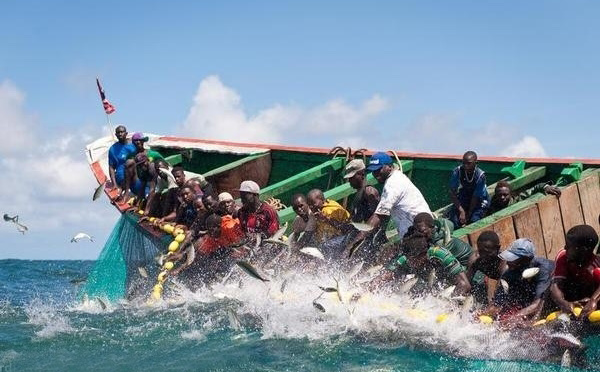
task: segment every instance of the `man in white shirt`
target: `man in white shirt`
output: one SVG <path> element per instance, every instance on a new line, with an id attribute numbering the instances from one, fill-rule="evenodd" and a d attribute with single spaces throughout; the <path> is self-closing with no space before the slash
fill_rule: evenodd
<path id="1" fill-rule="evenodd" d="M 403 237 L 406 232 L 413 222 L 414 216 L 422 212 L 431 213 L 430 208 L 418 188 L 411 182 L 409 178 L 400 171 L 394 168 L 392 159 L 388 154 L 381 152 L 377 152 L 371 156 L 367 170 L 372 172 L 377 181 L 384 184 L 383 191 L 378 205 L 374 213 L 367 223 L 373 227 L 372 231 L 376 231 L 381 226 L 386 226 L 390 218 L 394 219 L 399 236 Z M 356 243 L 366 237 L 367 233 L 361 232 L 349 247 L 356 247 Z"/>

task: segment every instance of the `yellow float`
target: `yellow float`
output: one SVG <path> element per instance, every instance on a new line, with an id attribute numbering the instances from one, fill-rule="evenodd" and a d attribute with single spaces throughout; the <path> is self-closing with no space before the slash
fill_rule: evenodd
<path id="1" fill-rule="evenodd" d="M 182 243 L 185 239 L 186 235 L 184 233 L 176 235 L 174 240 L 176 241 L 174 242 Z"/>
<path id="2" fill-rule="evenodd" d="M 561 311 L 556 311 L 549 314 L 548 315 L 545 320 L 548 322 L 556 320 L 557 318 L 561 313 Z"/>
<path id="3" fill-rule="evenodd" d="M 438 323 L 441 323 L 445 321 L 449 316 L 449 315 L 445 313 L 441 313 L 443 314 L 439 314 L 436 318 L 436 322 Z"/>
<path id="4" fill-rule="evenodd" d="M 480 323 L 485 324 L 492 324 L 493 322 L 493 318 L 487 315 L 480 315 L 479 318 Z"/>
<path id="5" fill-rule="evenodd" d="M 169 270 L 173 269 L 174 265 L 174 263 L 170 261 L 169 261 L 165 263 L 163 267 L 164 267 L 165 270 Z"/>
<path id="6" fill-rule="evenodd" d="M 600 310 L 598 310 L 591 312 L 588 316 L 588 320 L 593 323 L 599 322 L 600 320 Z"/>
<path id="7" fill-rule="evenodd" d="M 168 247 L 168 251 L 171 252 L 176 252 L 179 248 L 179 243 L 177 241 L 172 241 L 169 245 Z"/>

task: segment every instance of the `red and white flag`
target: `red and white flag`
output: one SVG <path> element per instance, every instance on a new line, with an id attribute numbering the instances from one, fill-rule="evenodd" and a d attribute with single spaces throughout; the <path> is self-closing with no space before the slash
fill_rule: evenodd
<path id="1" fill-rule="evenodd" d="M 115 113 L 116 109 L 106 98 L 105 93 L 100 83 L 98 78 L 96 78 L 97 85 L 102 103 L 106 114 L 110 114 Z"/>

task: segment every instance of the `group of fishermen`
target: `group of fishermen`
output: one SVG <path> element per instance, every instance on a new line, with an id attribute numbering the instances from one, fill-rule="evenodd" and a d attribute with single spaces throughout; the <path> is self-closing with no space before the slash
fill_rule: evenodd
<path id="1" fill-rule="evenodd" d="M 142 223 L 152 217 L 156 225 L 172 221 L 186 230 L 186 236 L 180 251 L 168 258 L 178 263 L 170 274 L 186 277 L 193 283 L 202 285 L 225 275 L 236 261 L 254 259 L 277 264 L 283 249 L 297 253 L 308 246 L 324 260 L 298 254 L 300 268 L 320 269 L 325 265 L 349 265 L 361 260 L 365 267 L 382 264 L 381 273 L 366 285 L 366 289 L 376 291 L 392 291 L 409 276 L 421 279 L 414 292 L 454 285 L 455 296 L 472 295 L 483 304 L 482 313 L 495 317 L 509 326 L 529 325 L 543 314 L 557 308 L 566 313 L 584 317 L 596 310 L 600 299 L 600 256 L 595 254 L 599 236 L 590 225 L 573 226 L 566 234 L 564 247 L 553 261 L 536 255 L 536 248 L 531 239 L 519 238 L 501 252 L 500 238 L 493 230 L 480 233 L 475 248 L 452 235 L 453 230 L 509 205 L 515 201 L 508 183 L 499 181 L 492 199 L 487 192 L 484 173 L 477 165 L 477 155 L 470 150 L 464 154 L 462 164 L 453 171 L 450 181 L 450 194 L 454 207 L 448 219 L 434 216 L 421 192 L 397 166 L 389 155 L 383 152 L 373 154 L 366 165 L 360 158 L 348 161 L 343 176 L 356 191 L 349 209 L 328 198 L 318 188 L 292 197 L 291 204 L 296 214 L 286 242 L 282 244 L 280 237 L 287 226 L 280 227 L 276 210 L 260 198 L 260 186 L 252 180 L 242 181 L 238 190 L 241 202 L 239 206 L 229 192 L 216 193 L 213 187 L 201 176 L 170 165 L 157 152 L 145 148 L 146 137 L 139 133 L 132 135 L 132 144 L 128 143 L 126 129 L 120 125 L 115 132 L 118 140 L 109 151 L 110 176 L 119 199 L 126 198 L 133 192 L 139 202 L 136 206 L 143 212 Z M 549 184 L 539 184 L 531 191 L 560 196 L 560 189 Z M 387 241 L 386 228 L 392 219 L 401 239 L 395 243 Z M 381 186 L 381 190 L 366 183 L 369 171 Z"/>

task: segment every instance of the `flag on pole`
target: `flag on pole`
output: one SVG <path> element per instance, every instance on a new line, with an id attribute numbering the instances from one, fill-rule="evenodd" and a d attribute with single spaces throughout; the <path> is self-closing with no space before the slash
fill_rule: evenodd
<path id="1" fill-rule="evenodd" d="M 97 85 L 102 103 L 106 114 L 111 114 L 115 112 L 116 110 L 114 106 L 106 99 L 105 93 L 100 83 L 98 78 L 96 78 Z"/>

